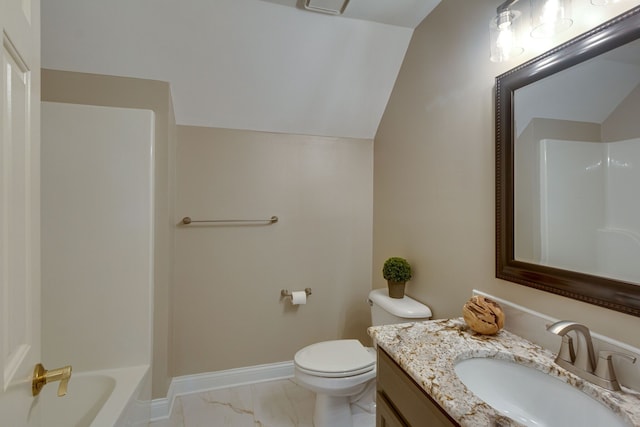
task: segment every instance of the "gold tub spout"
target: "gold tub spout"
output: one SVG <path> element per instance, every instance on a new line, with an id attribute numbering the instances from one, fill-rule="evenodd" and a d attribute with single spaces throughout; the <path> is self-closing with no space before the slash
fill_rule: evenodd
<path id="1" fill-rule="evenodd" d="M 71 376 L 72 370 L 72 366 L 66 366 L 61 368 L 50 370 L 46 370 L 42 364 L 38 363 L 35 367 L 32 382 L 32 392 L 33 396 L 37 396 L 45 385 L 51 382 L 59 381 L 60 382 L 57 393 L 59 397 L 64 396 L 67 392 L 68 383 Z"/>

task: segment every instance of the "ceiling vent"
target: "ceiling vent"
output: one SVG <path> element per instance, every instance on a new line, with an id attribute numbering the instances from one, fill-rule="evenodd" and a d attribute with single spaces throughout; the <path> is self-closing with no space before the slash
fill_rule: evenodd
<path id="1" fill-rule="evenodd" d="M 304 7 L 308 10 L 330 14 L 337 15 L 341 15 L 347 7 L 349 0 L 305 0 Z"/>

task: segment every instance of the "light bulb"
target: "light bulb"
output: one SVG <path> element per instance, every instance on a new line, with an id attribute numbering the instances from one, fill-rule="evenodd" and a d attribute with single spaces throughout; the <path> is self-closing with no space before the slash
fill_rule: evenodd
<path id="1" fill-rule="evenodd" d="M 496 44 L 498 48 L 502 50 L 507 57 L 513 46 L 513 32 L 511 32 L 510 24 L 499 28 L 499 33 L 497 37 Z"/>

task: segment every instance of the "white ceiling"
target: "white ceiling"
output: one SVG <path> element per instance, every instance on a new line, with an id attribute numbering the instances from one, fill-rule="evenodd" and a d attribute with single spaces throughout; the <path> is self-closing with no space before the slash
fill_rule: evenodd
<path id="1" fill-rule="evenodd" d="M 176 119 L 179 124 L 331 136 L 373 138 L 392 89 L 415 26 L 438 4 L 440 0 L 351 0 L 344 16 L 334 16 L 303 10 L 299 0 L 123 0 L 97 1 L 74 0 L 42 0 L 42 66 L 46 68 L 163 80 L 171 83 Z"/>
<path id="2" fill-rule="evenodd" d="M 640 83 L 640 42 L 635 42 L 623 46 L 615 50 L 529 85 L 516 91 L 516 103 L 519 107 L 515 113 L 517 136 L 525 129 L 533 118 L 549 118 L 602 124 L 620 104 Z"/>
<path id="3" fill-rule="evenodd" d="M 440 0 L 348 0 L 348 4 L 342 16 L 346 18 L 365 20 L 392 25 L 405 27 L 413 29 L 418 26 L 427 15 L 433 10 Z M 304 8 L 305 0 L 262 0 L 265 1 L 285 5 L 293 7 Z M 324 2 L 328 4 L 335 4 L 337 0 L 313 0 L 311 4 Z M 343 3 L 343 0 L 336 3 Z"/>

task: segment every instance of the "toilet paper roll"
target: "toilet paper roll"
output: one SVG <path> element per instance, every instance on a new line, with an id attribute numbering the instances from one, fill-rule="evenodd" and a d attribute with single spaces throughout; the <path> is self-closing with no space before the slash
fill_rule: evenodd
<path id="1" fill-rule="evenodd" d="M 292 294 L 291 301 L 293 305 L 307 304 L 306 303 L 307 296 L 305 291 L 294 291 L 290 294 Z"/>

